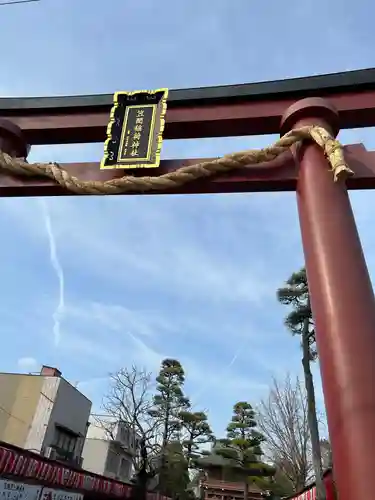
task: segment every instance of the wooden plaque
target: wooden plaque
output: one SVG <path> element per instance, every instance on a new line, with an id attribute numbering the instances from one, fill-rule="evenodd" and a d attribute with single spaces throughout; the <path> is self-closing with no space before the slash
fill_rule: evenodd
<path id="1" fill-rule="evenodd" d="M 107 139 L 104 146 L 104 156 L 100 165 L 100 169 L 122 169 L 153 168 L 159 166 L 163 132 L 167 105 L 168 89 L 160 89 L 151 91 L 146 90 L 130 92 L 117 92 L 114 96 L 114 104 L 111 111 L 109 123 L 107 129 Z"/>

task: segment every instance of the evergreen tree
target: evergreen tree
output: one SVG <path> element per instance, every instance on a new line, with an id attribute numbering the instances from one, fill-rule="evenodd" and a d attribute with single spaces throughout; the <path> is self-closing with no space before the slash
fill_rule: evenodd
<path id="1" fill-rule="evenodd" d="M 179 361 L 172 359 L 166 359 L 162 361 L 160 372 L 156 379 L 157 383 L 156 392 L 153 399 L 153 407 L 150 412 L 150 415 L 159 421 L 162 429 L 161 450 L 161 459 L 159 473 L 159 483 L 163 492 L 165 488 L 167 480 L 167 447 L 170 442 L 176 440 L 179 436 L 182 426 L 180 415 L 182 411 L 187 410 L 190 406 L 189 401 L 184 395 L 182 388 L 185 380 L 184 371 Z"/>
<path id="2" fill-rule="evenodd" d="M 227 438 L 219 441 L 219 447 L 215 452 L 230 461 L 235 467 L 241 471 L 241 474 L 244 478 L 244 500 L 248 500 L 249 486 L 249 478 L 252 474 L 252 468 L 259 469 L 259 464 L 262 454 L 261 445 L 264 441 L 263 435 L 256 430 L 257 425 L 255 417 L 255 412 L 250 403 L 244 402 L 239 402 L 234 405 L 232 418 L 227 428 Z"/>
<path id="3" fill-rule="evenodd" d="M 194 461 L 199 457 L 200 445 L 213 441 L 213 434 L 207 419 L 207 415 L 203 412 L 198 412 L 182 411 L 180 414 L 182 425 L 186 433 L 185 439 L 183 441 L 183 445 L 188 463 L 190 467 L 194 466 Z"/>
<path id="4" fill-rule="evenodd" d="M 286 327 L 290 330 L 293 335 L 300 335 L 303 354 L 302 361 L 308 405 L 308 419 L 311 441 L 314 471 L 316 479 L 317 495 L 317 500 L 326 500 L 325 488 L 322 477 L 322 464 L 319 433 L 316 411 L 315 393 L 313 379 L 310 362 L 317 359 L 317 352 L 314 326 L 311 307 L 307 276 L 305 268 L 303 268 L 298 272 L 294 273 L 287 281 L 285 286 L 277 291 L 277 297 L 280 303 L 291 307 L 291 310 L 286 317 L 285 322 Z"/>
<path id="5" fill-rule="evenodd" d="M 187 500 L 189 496 L 188 487 L 190 480 L 188 470 L 188 462 L 184 455 L 181 443 L 177 441 L 172 441 L 167 444 L 165 450 L 165 458 L 163 474 L 163 492 L 167 497 L 179 500 Z"/>
<path id="6" fill-rule="evenodd" d="M 261 488 L 263 492 L 268 492 L 270 493 L 264 497 L 270 499 L 275 498 L 279 498 L 292 496 L 295 491 L 292 483 L 289 479 L 277 465 L 278 464 L 274 464 L 274 473 L 272 477 L 254 477 L 254 483 Z"/>

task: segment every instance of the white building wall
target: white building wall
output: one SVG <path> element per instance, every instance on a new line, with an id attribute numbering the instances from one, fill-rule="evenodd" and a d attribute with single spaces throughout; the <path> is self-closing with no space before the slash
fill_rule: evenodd
<path id="1" fill-rule="evenodd" d="M 132 463 L 132 458 L 122 447 L 118 445 L 118 443 L 112 441 L 109 446 L 108 451 L 106 465 L 104 475 L 108 477 L 122 481 L 129 481 L 131 477 L 133 468 Z"/>
<path id="2" fill-rule="evenodd" d="M 87 470 L 93 472 L 122 481 L 129 481 L 133 473 L 133 463 L 132 458 L 137 451 L 136 447 L 137 437 L 126 425 L 113 422 L 99 422 L 92 418 L 84 446 L 82 456 L 83 460 L 82 467 Z M 110 432 L 106 431 L 109 427 Z"/>
<path id="3" fill-rule="evenodd" d="M 109 445 L 109 441 L 101 439 L 86 439 L 83 446 L 82 455 L 83 460 L 82 467 L 83 469 L 97 474 L 104 475 L 106 466 Z"/>
<path id="4" fill-rule="evenodd" d="M 58 377 L 44 377 L 44 379 L 39 399 L 33 421 L 26 440 L 25 447 L 27 449 L 35 452 L 40 453 L 42 449 L 45 436 L 51 416 L 52 411 L 55 403 L 59 386 L 62 379 Z"/>
<path id="5" fill-rule="evenodd" d="M 87 433 L 86 438 L 89 439 L 99 439 L 110 440 L 112 432 L 108 432 L 107 429 L 108 427 L 111 431 L 112 430 L 112 426 L 111 422 L 103 422 L 103 424 L 99 423 L 100 422 L 90 416 L 90 424 Z"/>

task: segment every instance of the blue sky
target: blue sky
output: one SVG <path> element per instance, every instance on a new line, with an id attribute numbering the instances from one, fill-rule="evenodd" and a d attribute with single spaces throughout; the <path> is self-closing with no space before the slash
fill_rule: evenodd
<path id="1" fill-rule="evenodd" d="M 294 374 L 301 373 L 299 344 L 283 328 L 284 309 L 275 300 L 275 290 L 303 261 L 294 194 L 247 194 L 243 195 L 32 199 L 0 199 L 1 263 L 0 302 L 2 347 L 1 371 L 37 370 L 41 363 L 59 366 L 67 380 L 77 384 L 98 409 L 107 385 L 107 372 L 135 363 L 155 371 L 164 356 L 180 358 L 187 373 L 186 389 L 197 407 L 208 409 L 215 432 L 222 433 L 237 399 L 257 403 L 267 392 L 272 376 L 283 377 L 288 370 Z M 42 0 L 38 3 L 0 7 L 0 44 L 2 49 L 1 96 L 29 96 L 110 93 L 120 90 L 164 87 L 173 88 L 240 83 L 308 75 L 375 66 L 372 3 L 366 0 L 354 2 L 313 0 L 280 2 L 240 0 L 190 1 L 80 0 Z M 164 142 L 163 158 L 213 156 L 248 147 L 261 147 L 271 142 L 275 136 Z M 64 161 L 100 161 L 103 145 L 34 147 L 30 159 Z M 375 270 L 374 236 L 369 222 L 375 206 L 371 191 L 351 195 L 372 277 Z M 343 143 L 364 142 L 369 149 L 375 147 L 372 129 L 341 133 Z M 318 398 L 323 403 L 318 374 L 315 368 Z"/>

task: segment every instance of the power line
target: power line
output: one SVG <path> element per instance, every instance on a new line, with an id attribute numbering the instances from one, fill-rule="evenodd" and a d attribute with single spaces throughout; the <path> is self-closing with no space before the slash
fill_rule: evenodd
<path id="1" fill-rule="evenodd" d="M 17 4 L 21 4 L 34 2 L 38 2 L 41 0 L 10 0 L 12 1 L 7 1 L 1 2 L 0 0 L 0 6 L 11 5 Z"/>

